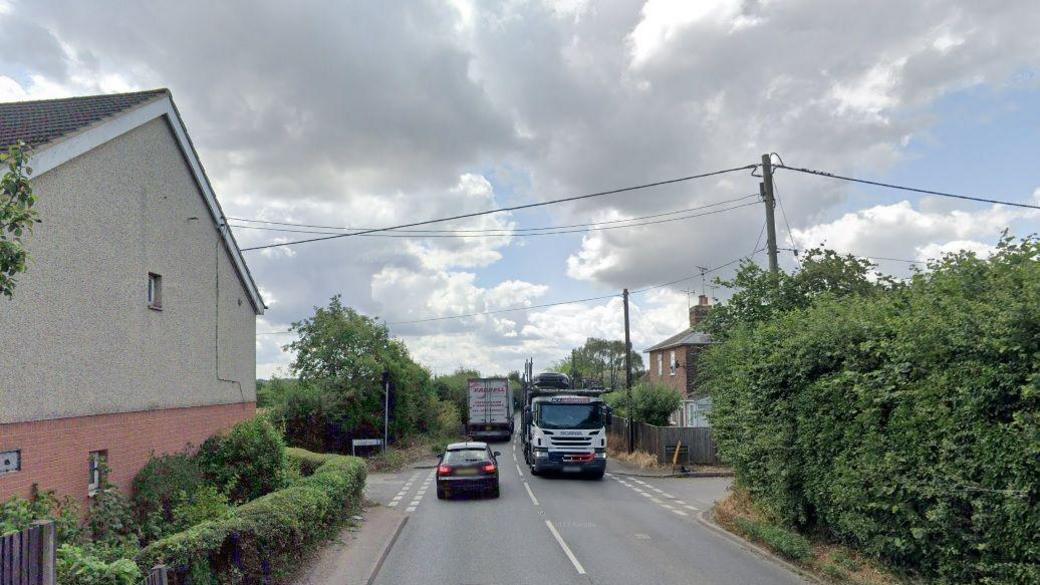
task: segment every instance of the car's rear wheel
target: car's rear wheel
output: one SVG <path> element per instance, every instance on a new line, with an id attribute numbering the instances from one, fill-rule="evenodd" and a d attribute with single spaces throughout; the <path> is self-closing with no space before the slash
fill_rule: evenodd
<path id="1" fill-rule="evenodd" d="M 448 490 L 441 486 L 437 486 L 437 498 L 441 500 L 447 499 L 449 496 Z"/>
<path id="2" fill-rule="evenodd" d="M 597 471 L 589 472 L 587 475 L 588 478 L 593 479 L 602 479 L 604 476 L 605 471 L 603 470 L 599 470 Z"/>
<path id="3" fill-rule="evenodd" d="M 496 484 L 496 485 L 489 490 L 488 495 L 492 498 L 498 498 L 500 495 L 500 490 L 499 485 Z"/>

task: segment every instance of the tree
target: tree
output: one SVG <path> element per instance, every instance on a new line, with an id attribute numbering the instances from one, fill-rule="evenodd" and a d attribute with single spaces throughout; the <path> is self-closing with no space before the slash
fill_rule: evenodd
<path id="1" fill-rule="evenodd" d="M 401 341 L 391 337 L 385 324 L 343 305 L 338 294 L 332 298 L 327 307 L 316 307 L 314 316 L 292 324 L 291 330 L 300 337 L 285 348 L 296 354 L 290 366 L 292 373 L 300 378 L 301 385 L 315 387 L 323 395 L 322 408 L 329 413 L 330 432 L 340 435 L 331 441 L 337 448 L 344 449 L 348 438 L 381 435 L 383 427 L 384 399 L 383 372 L 389 372 L 392 388 L 390 437 L 401 437 L 426 431 L 436 418 L 434 404 L 436 396 L 427 370 L 412 360 L 405 345 Z"/>
<path id="2" fill-rule="evenodd" d="M 629 409 L 627 392 L 623 391 L 611 392 L 605 396 L 608 403 L 619 416 L 629 417 L 631 415 L 635 421 L 661 426 L 669 425 L 669 416 L 678 409 L 682 402 L 682 396 L 680 392 L 669 386 L 661 384 L 641 383 L 634 386 L 632 393 L 632 401 L 635 409 Z"/>
<path id="3" fill-rule="evenodd" d="M 0 164 L 6 166 L 6 170 L 0 182 L 0 293 L 11 298 L 17 282 L 16 276 L 27 269 L 28 253 L 24 245 L 26 238 L 31 235 L 34 224 L 39 223 L 38 215 L 32 208 L 36 201 L 29 178 L 33 170 L 28 165 L 30 150 L 24 143 L 20 143 L 10 147 L 6 153 L 0 153 Z"/>
<path id="4" fill-rule="evenodd" d="M 803 256 L 800 269 L 790 274 L 783 272 L 773 274 L 749 259 L 744 260 L 734 278 L 730 280 L 715 279 L 717 284 L 735 291 L 729 301 L 713 308 L 700 327 L 718 340 L 724 339 L 730 330 L 741 324 L 750 325 L 766 322 L 780 313 L 809 306 L 822 295 L 841 297 L 852 295 L 869 295 L 899 286 L 891 277 L 874 272 L 876 265 L 866 259 L 851 255 L 842 255 L 832 250 L 810 249 Z"/>
<path id="5" fill-rule="evenodd" d="M 583 346 L 572 350 L 571 356 L 552 364 L 552 369 L 569 375 L 575 385 L 594 384 L 601 384 L 608 388 L 621 388 L 624 383 L 624 362 L 625 346 L 623 341 L 594 338 L 588 338 Z M 644 368 L 642 357 L 638 352 L 631 351 L 631 359 L 634 379 L 642 375 Z"/>

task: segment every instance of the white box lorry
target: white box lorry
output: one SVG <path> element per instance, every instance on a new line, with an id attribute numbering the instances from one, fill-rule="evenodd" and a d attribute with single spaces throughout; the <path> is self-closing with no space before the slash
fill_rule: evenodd
<path id="1" fill-rule="evenodd" d="M 513 427 L 513 405 L 512 394 L 508 379 L 504 378 L 473 378 L 468 380 L 469 394 L 469 410 L 467 422 L 466 434 L 473 439 L 495 439 L 507 441 L 512 437 Z"/>

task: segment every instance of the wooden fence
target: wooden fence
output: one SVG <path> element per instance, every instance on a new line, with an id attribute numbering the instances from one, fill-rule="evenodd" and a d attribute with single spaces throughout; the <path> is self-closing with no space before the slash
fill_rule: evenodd
<path id="1" fill-rule="evenodd" d="M 635 426 L 635 449 L 655 454 L 660 464 L 671 465 L 677 446 L 679 451 L 678 463 L 686 465 L 717 465 L 721 463 L 717 453 L 717 448 L 712 436 L 712 429 L 707 427 L 663 427 L 637 422 Z M 628 420 L 619 416 L 614 416 L 609 429 L 610 433 L 621 438 L 627 445 Z"/>
<path id="2" fill-rule="evenodd" d="M 56 546 L 55 529 L 53 521 L 38 521 L 27 529 L 0 537 L 0 585 L 56 585 L 55 565 Z"/>

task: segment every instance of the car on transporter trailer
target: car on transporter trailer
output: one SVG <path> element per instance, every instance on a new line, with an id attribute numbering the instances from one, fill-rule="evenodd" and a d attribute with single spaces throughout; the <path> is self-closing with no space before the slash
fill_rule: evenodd
<path id="1" fill-rule="evenodd" d="M 499 475 L 497 459 L 501 452 L 491 450 L 485 442 L 461 442 L 449 444 L 441 456 L 437 466 L 436 479 L 437 495 L 438 499 L 445 499 L 458 494 L 484 494 L 495 498 L 499 497 Z"/>

